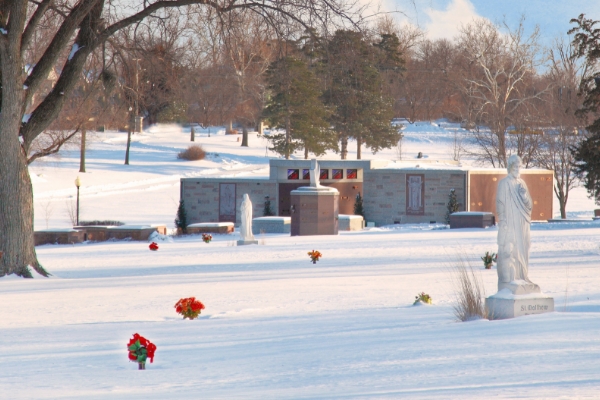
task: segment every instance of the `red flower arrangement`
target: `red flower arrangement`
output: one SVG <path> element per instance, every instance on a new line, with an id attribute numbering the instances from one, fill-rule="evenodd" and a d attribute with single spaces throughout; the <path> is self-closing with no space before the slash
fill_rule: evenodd
<path id="1" fill-rule="evenodd" d="M 313 251 L 307 253 L 310 257 L 313 264 L 317 264 L 316 263 L 322 256 L 322 254 L 318 251 L 312 250 Z"/>
<path id="2" fill-rule="evenodd" d="M 154 242 L 153 242 L 149 245 L 149 249 L 153 251 L 157 251 L 159 248 L 158 244 Z"/>
<path id="3" fill-rule="evenodd" d="M 205 243 L 209 244 L 212 239 L 212 235 L 207 233 L 203 233 L 202 235 L 202 239 Z"/>
<path id="4" fill-rule="evenodd" d="M 205 307 L 203 303 L 195 299 L 195 297 L 191 297 L 189 298 L 183 298 L 178 301 L 175 306 L 176 312 L 182 315 L 185 320 L 187 318 L 191 320 L 197 318 L 201 312 Z"/>
<path id="5" fill-rule="evenodd" d="M 145 369 L 145 364 L 147 359 L 150 359 L 151 364 L 153 362 L 154 354 L 157 347 L 147 339 L 135 332 L 132 339 L 129 340 L 127 347 L 129 352 L 128 356 L 130 360 L 134 362 L 138 362 L 138 369 L 142 370 Z"/>

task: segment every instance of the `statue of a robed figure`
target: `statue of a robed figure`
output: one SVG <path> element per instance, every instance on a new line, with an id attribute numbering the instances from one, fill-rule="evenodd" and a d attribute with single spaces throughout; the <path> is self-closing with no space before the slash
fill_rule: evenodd
<path id="1" fill-rule="evenodd" d="M 247 193 L 243 195 L 243 200 L 240 206 L 241 217 L 240 234 L 241 239 L 237 242 L 238 245 L 257 244 L 258 242 L 254 237 L 252 231 L 252 203 Z"/>
<path id="2" fill-rule="evenodd" d="M 526 184 L 520 176 L 521 160 L 519 156 L 513 155 L 508 158 L 508 176 L 501 180 L 498 185 L 496 204 L 496 211 L 498 222 L 498 257 L 497 261 L 498 283 L 498 291 L 507 288 L 514 294 L 540 293 L 539 286 L 531 282 L 528 277 L 529 252 L 530 248 L 530 227 L 533 202 Z"/>

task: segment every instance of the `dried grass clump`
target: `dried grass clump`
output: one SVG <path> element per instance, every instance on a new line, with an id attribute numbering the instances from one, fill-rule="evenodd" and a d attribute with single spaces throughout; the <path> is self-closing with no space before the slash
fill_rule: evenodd
<path id="1" fill-rule="evenodd" d="M 485 305 L 485 291 L 481 277 L 476 274 L 471 266 L 467 267 L 464 258 L 460 257 L 457 264 L 453 269 L 453 277 L 455 301 L 453 307 L 454 314 L 459 321 L 468 321 L 488 318 L 487 311 Z"/>
<path id="2" fill-rule="evenodd" d="M 185 150 L 177 154 L 177 159 L 184 159 L 190 161 L 195 161 L 202 160 L 206 157 L 206 153 L 200 145 L 191 145 Z"/>

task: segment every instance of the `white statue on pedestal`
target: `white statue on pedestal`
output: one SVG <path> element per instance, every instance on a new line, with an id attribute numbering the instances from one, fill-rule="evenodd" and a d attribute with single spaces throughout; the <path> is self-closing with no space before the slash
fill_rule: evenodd
<path id="1" fill-rule="evenodd" d="M 312 159 L 311 161 L 310 180 L 310 187 L 319 187 L 321 186 L 319 181 L 320 177 L 320 168 L 316 159 Z"/>
<path id="2" fill-rule="evenodd" d="M 255 241 L 254 237 L 252 233 L 252 204 L 248 194 L 247 193 L 243 195 L 243 200 L 240 207 L 241 215 L 241 219 L 240 234 L 241 238 L 240 242 L 253 242 Z"/>
<path id="3" fill-rule="evenodd" d="M 528 277 L 528 262 L 530 246 L 530 226 L 533 203 L 525 183 L 520 177 L 521 158 L 513 154 L 508 160 L 508 176 L 499 182 L 496 203 L 496 210 L 499 228 L 498 235 L 498 253 L 497 266 L 499 291 L 506 288 L 516 295 L 541 292 L 539 286 L 531 282 Z"/>

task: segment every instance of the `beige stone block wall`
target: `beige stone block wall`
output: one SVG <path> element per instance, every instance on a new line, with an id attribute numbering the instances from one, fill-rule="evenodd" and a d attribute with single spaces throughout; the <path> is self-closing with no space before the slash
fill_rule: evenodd
<path id="1" fill-rule="evenodd" d="M 187 179 L 182 181 L 181 186 L 181 194 L 184 201 L 187 217 L 188 224 L 204 222 L 218 222 L 219 208 L 219 181 L 196 180 Z"/>
<path id="2" fill-rule="evenodd" d="M 265 196 L 270 196 L 271 208 L 276 215 L 277 213 L 278 198 L 277 185 L 275 182 L 267 180 L 229 179 L 224 178 L 202 179 L 187 178 L 181 180 L 181 195 L 184 201 L 188 220 L 188 224 L 207 222 L 219 222 L 219 183 L 236 183 L 236 218 L 235 225 L 239 226 L 241 222 L 239 210 L 243 198 L 243 194 L 248 193 L 253 206 L 253 217 L 259 217 L 263 216 Z"/>
<path id="3" fill-rule="evenodd" d="M 445 217 L 447 209 L 448 198 L 451 188 L 455 189 L 460 210 L 464 210 L 465 198 L 465 184 L 466 172 L 449 170 L 420 170 L 416 169 L 406 170 L 399 169 L 395 170 L 381 170 L 365 171 L 363 186 L 363 203 L 367 222 L 375 222 L 376 226 L 388 225 L 396 223 L 428 223 L 432 221 L 439 223 L 445 223 Z M 406 215 L 406 173 L 411 174 L 423 174 L 425 179 L 424 202 L 424 215 Z"/>

